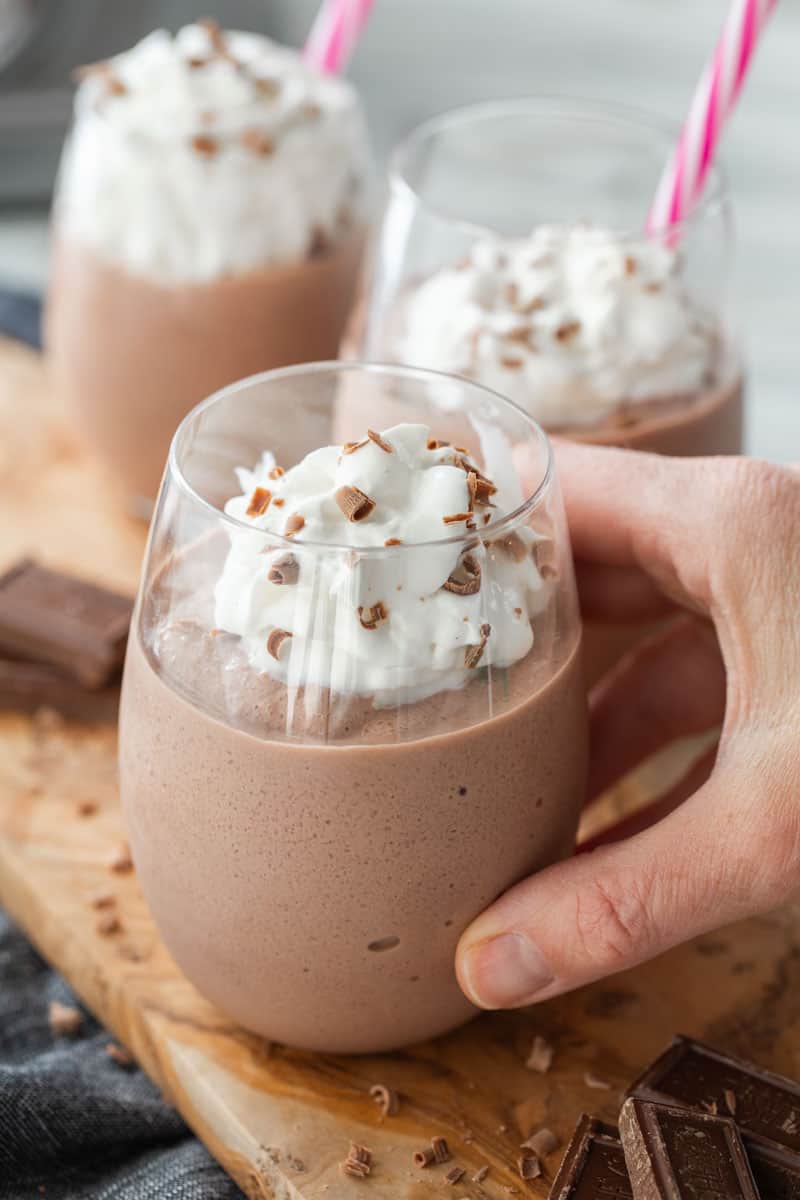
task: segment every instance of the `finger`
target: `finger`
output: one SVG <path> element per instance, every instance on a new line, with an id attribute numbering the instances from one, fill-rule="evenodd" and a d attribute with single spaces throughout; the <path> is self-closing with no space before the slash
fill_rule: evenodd
<path id="1" fill-rule="evenodd" d="M 722 723 L 725 711 L 726 675 L 714 630 L 708 622 L 686 614 L 627 654 L 594 688 L 590 697 L 591 753 L 587 796 L 592 800 L 658 750 L 679 738 L 700 734 Z"/>
<path id="2" fill-rule="evenodd" d="M 705 786 L 656 826 L 626 841 L 602 847 L 549 868 L 514 887 L 473 923 L 462 937 L 457 952 L 457 973 L 463 991 L 477 1006 L 490 1009 L 515 1007 L 549 998 L 609 974 L 626 969 L 702 932 L 779 904 L 796 884 L 797 863 L 791 860 L 800 845 L 800 821 L 795 807 L 762 792 L 752 804 L 735 792 L 744 767 L 739 763 L 736 770 L 716 772 Z M 779 821 L 776 814 L 793 814 Z"/>
<path id="3" fill-rule="evenodd" d="M 639 567 L 621 566 L 608 566 L 576 559 L 575 568 L 582 616 L 587 620 L 615 622 L 641 622 L 653 620 L 675 612 L 675 605 Z"/>
<path id="4" fill-rule="evenodd" d="M 703 786 L 711 775 L 717 756 L 717 743 L 699 756 L 680 780 L 657 799 L 602 830 L 579 844 L 576 850 L 578 854 L 590 852 L 600 846 L 615 843 L 631 837 L 654 825 L 672 812 Z"/>

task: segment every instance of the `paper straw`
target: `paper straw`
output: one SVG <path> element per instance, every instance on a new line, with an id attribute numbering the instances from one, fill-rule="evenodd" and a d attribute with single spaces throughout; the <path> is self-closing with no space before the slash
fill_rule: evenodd
<path id="1" fill-rule="evenodd" d="M 340 73 L 345 70 L 368 19 L 374 0 L 324 0 L 308 36 L 304 51 L 304 58 L 310 64 L 327 73 Z"/>
<path id="2" fill-rule="evenodd" d="M 701 193 L 707 173 L 712 163 L 725 121 L 732 110 L 739 95 L 763 27 L 778 0 L 733 0 L 721 34 L 710 60 L 705 67 L 693 97 L 689 113 L 672 156 L 664 169 L 646 224 L 648 232 L 657 233 L 679 223 L 686 217 Z"/>

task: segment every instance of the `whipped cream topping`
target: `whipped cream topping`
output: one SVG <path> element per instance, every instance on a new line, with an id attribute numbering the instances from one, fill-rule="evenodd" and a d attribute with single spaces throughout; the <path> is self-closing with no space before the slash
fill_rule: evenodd
<path id="1" fill-rule="evenodd" d="M 400 705 L 464 685 L 482 667 L 507 668 L 525 656 L 534 642 L 530 619 L 546 605 L 550 589 L 537 568 L 534 554 L 537 535 L 525 526 L 484 543 L 479 530 L 523 501 L 508 447 L 495 430 L 487 430 L 482 453 L 495 482 L 471 468 L 468 456 L 451 446 L 434 443 L 426 425 L 402 424 L 353 444 L 319 448 L 283 474 L 267 452 L 254 470 L 238 470 L 242 494 L 227 501 L 225 511 L 251 527 L 230 531 L 231 545 L 215 591 L 215 622 L 220 629 L 240 636 L 252 665 L 293 687 L 329 688 L 337 693 L 373 696 L 376 706 Z M 289 545 L 258 533 L 290 535 Z M 382 548 L 380 553 L 358 554 L 364 548 Z"/>
<path id="2" fill-rule="evenodd" d="M 187 26 L 174 35 L 158 29 L 129 50 L 87 71 L 76 96 L 76 121 L 61 171 L 57 212 L 61 227 L 125 269 L 168 282 L 200 282 L 277 263 L 291 263 L 323 250 L 355 231 L 363 221 L 369 153 L 365 125 L 356 92 L 344 79 L 315 72 L 296 53 L 254 33 L 220 31 L 211 21 Z"/>
<path id="3" fill-rule="evenodd" d="M 622 241 L 610 230 L 580 226 L 541 226 L 525 239 L 489 238 L 476 242 L 465 262 L 438 271 L 412 292 L 403 306 L 401 335 L 393 354 L 404 362 L 468 376 L 514 400 L 548 428 L 587 426 L 603 421 L 620 407 L 692 393 L 708 385 L 715 363 L 716 327 L 688 292 L 678 250 L 648 240 Z"/>

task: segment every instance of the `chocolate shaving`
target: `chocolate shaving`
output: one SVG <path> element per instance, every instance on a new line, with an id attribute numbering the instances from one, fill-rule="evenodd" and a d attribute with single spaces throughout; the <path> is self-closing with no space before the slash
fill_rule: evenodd
<path id="1" fill-rule="evenodd" d="M 82 1026 L 83 1018 L 79 1010 L 71 1006 L 65 1005 L 57 1001 L 51 1001 L 48 1010 L 48 1021 L 51 1032 L 55 1037 L 64 1036 L 68 1037 L 75 1036 Z"/>
<path id="2" fill-rule="evenodd" d="M 386 453 L 393 453 L 393 447 L 387 442 L 374 430 L 367 429 L 368 439 L 374 443 Z"/>
<path id="3" fill-rule="evenodd" d="M 425 1168 L 431 1165 L 436 1161 L 434 1151 L 430 1146 L 425 1148 L 415 1151 L 413 1155 L 413 1161 L 414 1165 L 421 1168 Z"/>
<path id="4" fill-rule="evenodd" d="M 472 669 L 476 667 L 481 660 L 486 643 L 491 633 L 491 626 L 488 624 L 481 624 L 480 629 L 481 642 L 477 645 L 472 645 L 465 647 L 464 664 L 467 669 Z"/>
<path id="5" fill-rule="evenodd" d="M 542 1173 L 541 1165 L 538 1156 L 533 1153 L 527 1153 L 520 1156 L 517 1163 L 518 1173 L 523 1180 L 532 1180 L 540 1177 Z"/>
<path id="6" fill-rule="evenodd" d="M 106 1045 L 105 1050 L 106 1055 L 117 1065 L 123 1068 L 131 1068 L 134 1064 L 134 1059 L 128 1050 L 116 1043 L 111 1042 Z"/>
<path id="7" fill-rule="evenodd" d="M 545 300 L 541 297 L 533 297 L 528 303 L 520 307 L 520 311 L 526 315 L 529 315 L 542 308 L 545 306 Z M 529 345 L 532 348 L 531 342 L 529 337 Z M 531 336 L 533 331 L 531 330 Z"/>
<path id="8" fill-rule="evenodd" d="M 490 504 L 490 497 L 498 492 L 496 486 L 482 475 L 478 474 L 476 479 L 475 500 L 475 504 L 479 506 L 484 506 Z"/>
<path id="9" fill-rule="evenodd" d="M 263 515 L 267 510 L 272 499 L 272 494 L 268 489 L 261 487 L 256 487 L 250 499 L 246 512 L 246 516 L 253 517 Z"/>
<path id="10" fill-rule="evenodd" d="M 489 1174 L 490 1168 L 489 1164 L 484 1164 L 471 1176 L 471 1181 L 477 1184 L 483 1183 Z"/>
<path id="11" fill-rule="evenodd" d="M 357 1178 L 366 1178 L 370 1173 L 372 1165 L 372 1152 L 366 1147 L 355 1143 L 351 1143 L 347 1157 L 341 1165 L 341 1169 L 344 1173 Z"/>
<path id="12" fill-rule="evenodd" d="M 469 521 L 472 515 L 470 511 L 444 515 L 442 519 L 445 524 L 451 524 Z"/>
<path id="13" fill-rule="evenodd" d="M 536 1035 L 524 1065 L 529 1069 L 544 1074 L 550 1070 L 554 1055 L 554 1049 L 546 1039 L 540 1035 Z"/>
<path id="14" fill-rule="evenodd" d="M 372 606 L 359 606 L 357 610 L 359 621 L 363 628 L 367 630 L 372 630 L 376 629 L 380 621 L 387 620 L 389 614 L 383 602 L 379 601 L 378 603 Z"/>
<path id="15" fill-rule="evenodd" d="M 336 502 L 346 519 L 352 522 L 358 522 L 368 517 L 375 508 L 375 502 L 358 488 L 349 485 L 345 485 L 337 489 L 334 496 Z"/>
<path id="16" fill-rule="evenodd" d="M 477 494 L 478 480 L 476 472 L 470 471 L 467 476 L 467 483 L 469 499 L 469 507 L 471 512 L 473 511 Z"/>
<path id="17" fill-rule="evenodd" d="M 454 1166 L 445 1176 L 445 1183 L 450 1186 L 456 1186 L 464 1177 L 466 1173 L 465 1168 L 458 1166 Z"/>
<path id="18" fill-rule="evenodd" d="M 589 1088 L 597 1090 L 611 1090 L 612 1086 L 609 1082 L 589 1071 L 584 1073 L 584 1083 Z"/>
<path id="19" fill-rule="evenodd" d="M 104 916 L 100 917 L 96 924 L 96 931 L 103 936 L 110 936 L 120 931 L 121 924 L 116 914 L 107 912 Z"/>
<path id="20" fill-rule="evenodd" d="M 280 628 L 275 628 L 269 633 L 266 643 L 266 647 L 267 651 L 276 661 L 280 661 L 280 650 L 285 641 L 292 637 L 291 632 Z"/>
<path id="21" fill-rule="evenodd" d="M 355 442 L 349 441 L 344 443 L 343 448 L 343 453 L 348 455 L 367 445 L 370 439 L 368 438 L 361 441 Z"/>
<path id="22" fill-rule="evenodd" d="M 509 282 L 505 287 L 505 297 L 508 303 L 512 306 L 517 306 L 519 299 L 519 290 L 517 284 L 513 282 Z"/>
<path id="23" fill-rule="evenodd" d="M 736 1116 L 737 1100 L 735 1093 L 730 1089 L 726 1088 L 723 1092 L 723 1096 L 726 1107 L 731 1116 Z"/>
<path id="24" fill-rule="evenodd" d="M 480 565 L 473 555 L 465 555 L 454 572 L 448 578 L 442 586 L 444 590 L 459 595 L 474 595 L 481 589 L 481 569 Z"/>
<path id="25" fill-rule="evenodd" d="M 285 473 L 283 468 L 277 465 L 269 471 L 268 476 L 271 480 L 275 480 L 283 476 Z"/>
<path id="26" fill-rule="evenodd" d="M 272 155 L 275 150 L 275 141 L 262 131 L 255 129 L 247 129 L 240 134 L 240 143 L 247 149 L 260 156 L 265 157 Z"/>
<path id="27" fill-rule="evenodd" d="M 385 540 L 384 545 L 386 547 L 399 545 L 403 545 L 402 539 L 394 537 L 392 537 Z"/>
<path id="28" fill-rule="evenodd" d="M 529 1137 L 526 1141 L 521 1144 L 521 1149 L 526 1149 L 531 1151 L 539 1157 L 545 1157 L 557 1149 L 560 1144 L 559 1138 L 548 1128 L 543 1127 Z"/>
<path id="29" fill-rule="evenodd" d="M 287 519 L 284 529 L 284 535 L 288 537 L 298 533 L 305 525 L 305 518 L 300 514 L 296 513 L 290 515 Z"/>
<path id="30" fill-rule="evenodd" d="M 445 1138 L 441 1136 L 436 1136 L 431 1139 L 431 1146 L 436 1164 L 441 1164 L 451 1160 L 451 1155 L 448 1144 Z"/>
<path id="31" fill-rule="evenodd" d="M 196 134 L 191 139 L 191 146 L 197 153 L 207 158 L 214 157 L 218 152 L 219 147 L 217 139 L 208 134 Z"/>
<path id="32" fill-rule="evenodd" d="M 555 336 L 556 340 L 563 343 L 568 341 L 578 334 L 581 328 L 581 323 L 576 320 L 565 322 L 555 330 Z"/>
<path id="33" fill-rule="evenodd" d="M 120 874 L 127 873 L 133 870 L 133 862 L 129 848 L 124 842 L 118 848 L 109 861 L 108 865 L 110 870 L 115 873 Z"/>
<path id="34" fill-rule="evenodd" d="M 269 582 L 278 585 L 293 585 L 297 583 L 300 569 L 298 559 L 292 554 L 285 554 L 274 560 L 271 565 L 267 577 Z"/>
<path id="35" fill-rule="evenodd" d="M 385 1085 L 381 1084 L 375 1084 L 370 1089 L 370 1096 L 379 1107 L 384 1117 L 392 1116 L 396 1115 L 399 1110 L 399 1098 L 397 1092 Z"/>

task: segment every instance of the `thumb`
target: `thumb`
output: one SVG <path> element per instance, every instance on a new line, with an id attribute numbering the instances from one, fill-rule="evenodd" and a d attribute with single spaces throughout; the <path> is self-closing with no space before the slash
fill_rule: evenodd
<path id="1" fill-rule="evenodd" d="M 457 949 L 457 973 L 463 992 L 478 1006 L 491 1009 L 516 1007 L 549 998 L 596 979 L 630 967 L 690 937 L 768 907 L 782 899 L 785 877 L 776 860 L 784 858 L 783 833 L 774 828 L 763 807 L 748 803 L 737 806 L 719 771 L 684 804 L 656 825 L 634 837 L 550 867 L 512 888 L 465 931 Z"/>

